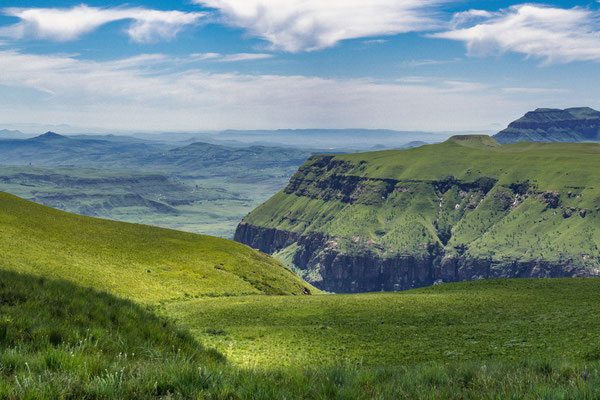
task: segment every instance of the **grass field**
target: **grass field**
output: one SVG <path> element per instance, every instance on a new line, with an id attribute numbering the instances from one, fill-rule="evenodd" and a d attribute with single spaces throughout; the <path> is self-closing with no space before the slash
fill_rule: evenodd
<path id="1" fill-rule="evenodd" d="M 444 285 L 398 294 L 291 296 L 253 296 L 192 301 L 160 309 L 175 317 L 180 327 L 129 301 L 66 282 L 0 271 L 0 399 L 124 399 L 280 399 L 284 398 L 341 399 L 451 398 L 456 399 L 502 398 L 519 399 L 592 399 L 600 395 L 600 355 L 596 319 L 599 281 L 595 279 L 499 281 Z M 230 342 L 229 363 L 211 347 L 220 343 L 210 337 L 224 337 Z M 182 323 L 194 325 L 197 341 L 181 327 Z M 183 307 L 197 318 L 201 309 L 204 321 L 187 317 Z M 289 330 L 288 339 L 281 330 Z"/>
<path id="2" fill-rule="evenodd" d="M 8 272 L 0 270 L 0 399 L 125 398 L 167 397 L 171 393 L 183 399 L 206 387 L 207 377 L 204 367 L 223 362 L 223 356 L 212 350 L 205 350 L 186 332 L 176 327 L 166 319 L 159 318 L 135 303 L 93 290 L 79 287 L 70 283 Z"/>
<path id="3" fill-rule="evenodd" d="M 440 285 L 428 288 L 396 293 L 306 296 L 301 298 L 250 296 L 215 299 L 196 299 L 164 306 L 162 312 L 175 318 L 189 328 L 203 343 L 224 353 L 230 361 L 242 366 L 273 367 L 306 365 L 327 366 L 349 363 L 372 366 L 398 366 L 423 362 L 492 361 L 507 361 L 545 358 L 578 361 L 600 359 L 600 320 L 594 317 L 600 312 L 600 279 L 573 279 L 542 280 L 497 280 Z"/>

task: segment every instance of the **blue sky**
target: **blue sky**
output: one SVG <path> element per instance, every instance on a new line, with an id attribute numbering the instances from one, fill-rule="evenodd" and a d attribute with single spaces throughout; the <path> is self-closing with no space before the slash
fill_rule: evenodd
<path id="1" fill-rule="evenodd" d="M 569 107 L 586 105 L 600 109 L 600 2 L 564 1 L 532 3 L 504 1 L 394 0 L 293 0 L 85 1 L 0 1 L 0 128 L 31 124 L 65 124 L 93 130 L 196 131 L 224 129 L 331 128 L 353 127 L 437 131 L 495 131 L 528 110 L 540 107 Z"/>

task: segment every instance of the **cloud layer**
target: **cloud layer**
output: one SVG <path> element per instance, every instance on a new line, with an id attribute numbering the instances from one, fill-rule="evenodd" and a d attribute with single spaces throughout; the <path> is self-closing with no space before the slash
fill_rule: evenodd
<path id="1" fill-rule="evenodd" d="M 492 121 L 504 121 L 532 105 L 523 103 L 524 97 L 520 92 L 515 100 L 511 95 L 479 83 L 453 80 L 432 81 L 427 79 L 382 82 L 375 79 L 329 79 L 309 76 L 257 75 L 206 72 L 200 68 L 203 62 L 229 58 L 222 55 L 207 56 L 200 54 L 178 59 L 161 54 L 142 55 L 118 60 L 99 62 L 58 55 L 36 55 L 7 50 L 0 52 L 0 90 L 18 90 L 29 93 L 21 103 L 0 95 L 0 120 L 5 123 L 29 121 L 53 124 L 68 122 L 73 125 L 111 128 L 171 131 L 175 130 L 287 128 L 319 127 L 330 128 L 359 127 L 417 130 L 464 130 L 480 128 Z M 229 59 L 244 57 L 236 54 Z"/>
<path id="2" fill-rule="evenodd" d="M 198 4 L 220 10 L 224 23 L 245 29 L 252 35 L 269 41 L 275 49 L 293 52 L 317 50 L 333 46 L 340 41 L 347 39 L 391 35 L 415 31 L 424 31 L 435 27 L 438 23 L 434 18 L 432 8 L 447 0 L 271 0 L 193 0 Z"/>
<path id="3" fill-rule="evenodd" d="M 93 31 L 105 24 L 121 20 L 133 20 L 126 31 L 130 38 L 136 42 L 151 42 L 157 40 L 169 40 L 176 36 L 179 31 L 187 25 L 197 24 L 206 14 L 197 12 L 191 13 L 176 11 L 162 11 L 139 8 L 99 8 L 80 5 L 68 9 L 50 8 L 7 8 L 3 10 L 3 14 L 19 18 L 20 22 L 0 29 L 0 36 L 8 37 L 16 39 L 30 38 L 47 39 L 61 41 L 74 40 L 85 34 Z"/>
<path id="4" fill-rule="evenodd" d="M 544 59 L 546 63 L 566 63 L 576 61 L 600 61 L 600 17 L 597 11 L 577 7 L 570 9 L 563 9 L 527 4 L 513 6 L 507 9 L 492 13 L 485 11 L 473 10 L 456 14 L 453 22 L 454 30 L 430 35 L 432 37 L 462 41 L 466 43 L 470 55 L 485 55 L 501 52 L 510 51 Z"/>

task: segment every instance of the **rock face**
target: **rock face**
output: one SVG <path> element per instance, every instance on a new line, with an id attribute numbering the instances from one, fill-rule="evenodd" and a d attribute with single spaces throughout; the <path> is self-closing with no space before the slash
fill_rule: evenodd
<path id="1" fill-rule="evenodd" d="M 600 141 L 600 112 L 590 108 L 584 107 L 582 108 L 571 108 L 563 110 L 542 108 L 529 112 L 519 119 L 513 122 L 504 130 L 495 135 L 494 139 L 502 144 L 519 142 L 523 141 L 542 142 L 569 142 Z"/>
<path id="2" fill-rule="evenodd" d="M 310 282 L 321 290 L 338 293 L 350 293 L 384 291 L 399 291 L 432 285 L 442 282 L 453 282 L 494 278 L 544 278 L 600 276 L 600 270 L 574 266 L 573 260 L 557 261 L 536 260 L 524 261 L 517 260 L 501 261 L 490 259 L 474 259 L 467 256 L 456 256 L 452 250 L 447 256 L 445 250 L 440 246 L 428 246 L 426 254 L 413 256 L 399 255 L 389 258 L 382 257 L 367 246 L 362 250 L 361 254 L 345 254 L 331 245 L 334 240 L 317 233 L 303 235 L 279 230 L 259 227 L 243 222 L 237 228 L 234 240 L 269 254 L 275 254 L 291 245 L 297 245 L 301 250 L 295 253 L 291 261 L 300 272 L 314 270 L 321 278 Z"/>
<path id="3" fill-rule="evenodd" d="M 589 154 L 582 154 L 576 144 L 563 144 L 560 149 L 551 144 L 525 145 L 504 149 L 490 138 L 461 136 L 438 145 L 425 146 L 415 149 L 332 156 L 312 156 L 291 179 L 287 187 L 247 216 L 237 228 L 234 239 L 266 253 L 273 254 L 318 288 L 332 292 L 358 292 L 403 290 L 445 282 L 491 278 L 600 276 L 600 181 L 595 171 L 600 167 L 600 145 L 590 144 Z M 567 161 L 557 163 L 557 156 Z M 576 167 L 584 173 L 573 173 Z"/>

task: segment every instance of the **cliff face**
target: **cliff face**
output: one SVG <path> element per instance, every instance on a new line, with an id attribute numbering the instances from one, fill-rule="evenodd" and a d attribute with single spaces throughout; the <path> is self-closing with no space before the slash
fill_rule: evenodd
<path id="1" fill-rule="evenodd" d="M 513 122 L 504 130 L 495 135 L 494 139 L 503 144 L 508 143 L 514 143 L 523 141 L 542 142 L 567 142 L 600 141 L 600 112 L 589 108 L 571 108 L 566 110 L 552 109 L 538 109 L 528 113 L 521 118 Z"/>
<path id="2" fill-rule="evenodd" d="M 550 163 L 537 167 L 525 166 L 532 161 L 556 157 L 556 148 L 551 145 L 538 145 L 531 154 L 524 148 L 509 152 L 486 141 L 464 141 L 460 139 L 412 150 L 368 153 L 357 155 L 313 157 L 299 169 L 285 189 L 246 217 L 236 231 L 235 240 L 279 258 L 320 289 L 335 292 L 354 292 L 403 290 L 442 282 L 507 277 L 599 276 L 600 190 L 596 189 L 595 176 L 564 175 L 565 163 Z M 574 157 L 573 166 L 599 166 L 600 145 L 593 145 L 594 155 L 581 155 L 567 145 L 560 157 Z"/>

